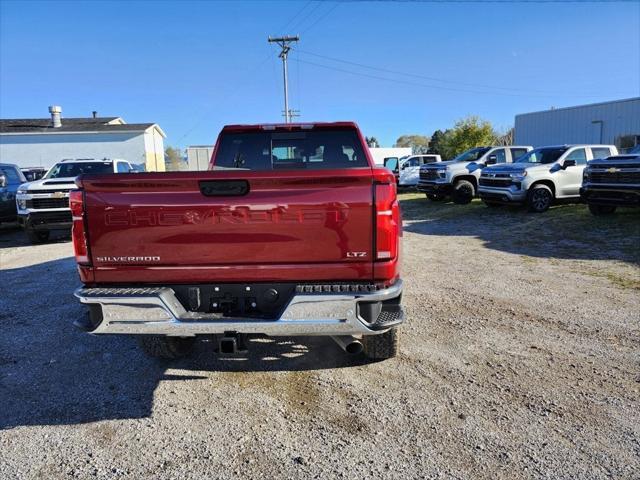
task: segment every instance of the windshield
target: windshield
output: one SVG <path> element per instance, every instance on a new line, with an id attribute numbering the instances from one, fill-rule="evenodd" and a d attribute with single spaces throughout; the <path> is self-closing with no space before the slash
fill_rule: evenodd
<path id="1" fill-rule="evenodd" d="M 540 148 L 531 151 L 517 159 L 515 163 L 543 164 L 549 164 L 555 162 L 563 153 L 567 151 L 567 148 Z"/>
<path id="2" fill-rule="evenodd" d="M 52 167 L 51 169 L 44 178 L 46 179 L 59 178 L 76 177 L 82 174 L 90 174 L 113 173 L 113 169 L 112 162 L 79 162 L 77 163 L 59 163 Z"/>
<path id="3" fill-rule="evenodd" d="M 452 161 L 457 162 L 468 162 L 475 161 L 482 157 L 482 156 L 491 149 L 488 147 L 478 147 L 480 148 L 475 148 L 464 152 L 453 159 Z"/>

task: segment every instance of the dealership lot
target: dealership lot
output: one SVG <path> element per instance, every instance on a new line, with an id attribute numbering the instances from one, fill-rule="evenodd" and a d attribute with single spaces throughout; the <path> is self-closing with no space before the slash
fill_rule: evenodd
<path id="1" fill-rule="evenodd" d="M 225 478 L 242 475 L 253 478 L 590 478 L 632 478 L 640 469 L 640 218 L 637 211 L 622 211 L 611 217 L 592 217 L 583 205 L 559 206 L 540 216 L 509 208 L 488 209 L 476 201 L 464 206 L 426 201 L 424 195 L 404 194 L 401 201 L 405 220 L 403 277 L 405 284 L 404 303 L 408 319 L 402 330 L 400 357 L 375 364 L 345 355 L 329 338 L 255 339 L 247 356 L 220 358 L 211 354 L 212 344 L 201 343 L 194 357 L 167 364 L 145 358 L 131 338 L 93 337 L 75 331 L 71 322 L 84 312 L 71 293 L 79 284 L 71 245 L 64 237 L 45 245 L 30 246 L 20 230 L 0 228 L 0 267 L 3 291 L 0 301 L 0 478 L 138 478 L 144 475 L 160 478 Z"/>

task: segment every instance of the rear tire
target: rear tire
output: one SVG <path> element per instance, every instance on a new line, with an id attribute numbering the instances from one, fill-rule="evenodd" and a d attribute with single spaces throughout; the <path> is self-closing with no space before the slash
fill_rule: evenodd
<path id="1" fill-rule="evenodd" d="M 195 343 L 195 337 L 173 337 L 150 335 L 141 335 L 138 339 L 139 345 L 147 356 L 156 358 L 175 359 L 189 355 L 192 351 Z"/>
<path id="2" fill-rule="evenodd" d="M 426 194 L 427 198 L 432 201 L 436 202 L 441 201 L 445 199 L 445 195 L 439 194 Z"/>
<path id="3" fill-rule="evenodd" d="M 601 205 L 589 204 L 588 206 L 589 210 L 593 215 L 597 216 L 608 215 L 613 214 L 616 210 L 616 206 L 606 205 Z"/>
<path id="4" fill-rule="evenodd" d="M 25 229 L 29 241 L 33 244 L 40 244 L 45 242 L 49 240 L 50 232 L 47 230 L 37 230 L 30 228 Z"/>
<path id="5" fill-rule="evenodd" d="M 454 203 L 459 204 L 467 204 L 471 202 L 475 195 L 475 188 L 473 184 L 469 181 L 465 180 L 460 180 L 455 183 L 452 196 Z"/>
<path id="6" fill-rule="evenodd" d="M 364 336 L 362 341 L 364 349 L 364 353 L 367 358 L 374 360 L 382 360 L 392 358 L 397 355 L 399 342 L 397 328 L 394 328 L 384 333 L 377 335 L 368 335 Z"/>
<path id="7" fill-rule="evenodd" d="M 527 194 L 527 205 L 528 211 L 536 213 L 542 213 L 548 210 L 552 203 L 554 198 L 552 190 L 548 186 L 539 184 L 532 187 Z"/>

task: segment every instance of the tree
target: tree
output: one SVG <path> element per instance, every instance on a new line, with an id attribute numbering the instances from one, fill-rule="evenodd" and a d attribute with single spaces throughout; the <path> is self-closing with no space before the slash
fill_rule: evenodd
<path id="1" fill-rule="evenodd" d="M 456 122 L 455 126 L 444 134 L 441 141 L 442 149 L 442 154 L 447 158 L 452 158 L 465 151 L 472 148 L 485 145 L 491 145 L 496 143 L 497 136 L 490 122 L 483 120 L 476 116 L 470 116 Z"/>
<path id="2" fill-rule="evenodd" d="M 506 146 L 513 145 L 514 141 L 514 128 L 512 127 L 505 132 L 497 133 L 497 145 Z"/>
<path id="3" fill-rule="evenodd" d="M 411 135 L 403 135 L 398 138 L 395 143 L 394 147 L 411 147 L 414 154 L 428 153 L 429 148 L 430 137 L 415 134 Z"/>
<path id="4" fill-rule="evenodd" d="M 432 135 L 429 144 L 429 148 L 428 153 L 435 154 L 443 155 L 442 150 L 442 143 L 446 133 L 438 129 Z"/>
<path id="5" fill-rule="evenodd" d="M 380 146 L 378 141 L 375 137 L 371 136 L 373 137 L 365 137 L 365 140 L 369 148 L 377 148 Z"/>
<path id="6" fill-rule="evenodd" d="M 167 171 L 177 171 L 181 170 L 183 163 L 181 152 L 179 148 L 169 146 L 165 148 L 165 165 Z"/>

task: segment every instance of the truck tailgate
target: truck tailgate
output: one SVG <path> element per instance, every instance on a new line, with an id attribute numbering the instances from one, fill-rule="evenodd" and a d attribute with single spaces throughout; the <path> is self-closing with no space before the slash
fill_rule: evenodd
<path id="1" fill-rule="evenodd" d="M 334 170 L 298 171 L 217 171 L 162 174 L 132 174 L 86 177 L 81 180 L 85 196 L 91 258 L 96 282 L 122 284 L 135 283 L 252 282 L 284 280 L 370 280 L 373 275 L 373 185 L 371 167 Z"/>

